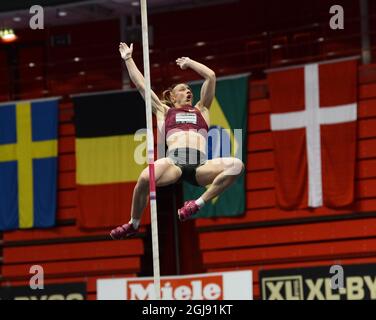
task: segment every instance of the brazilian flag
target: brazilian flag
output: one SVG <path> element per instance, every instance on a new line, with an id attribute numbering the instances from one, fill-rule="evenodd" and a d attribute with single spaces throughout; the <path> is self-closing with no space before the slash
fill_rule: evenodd
<path id="1" fill-rule="evenodd" d="M 58 133 L 58 102 L 56 98 L 51 99 L 11 102 L 0 104 L 0 230 L 22 229 L 40 227 L 50 227 L 55 224 L 56 208 L 57 153 L 58 149 L 57 137 Z"/>
<path id="2" fill-rule="evenodd" d="M 207 151 L 208 159 L 212 159 L 220 157 L 236 157 L 240 159 L 245 163 L 246 157 L 247 121 L 248 75 L 241 75 L 237 76 L 227 77 L 217 79 L 216 90 L 216 95 L 210 108 L 210 124 L 208 136 Z M 236 216 L 245 213 L 245 172 L 231 186 L 220 195 L 205 205 L 195 217 L 207 217 Z M 196 199 L 204 193 L 209 186 L 205 187 L 197 187 L 185 182 L 183 183 L 184 201 Z M 190 84 L 196 101 L 200 98 L 200 93 L 202 82 L 195 82 Z"/>

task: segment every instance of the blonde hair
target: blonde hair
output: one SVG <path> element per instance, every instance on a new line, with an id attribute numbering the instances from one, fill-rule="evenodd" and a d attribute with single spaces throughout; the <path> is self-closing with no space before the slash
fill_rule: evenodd
<path id="1" fill-rule="evenodd" d="M 177 84 L 173 85 L 172 85 L 167 89 L 162 92 L 162 103 L 166 104 L 168 107 L 173 108 L 174 106 L 174 104 L 171 99 L 171 95 L 172 91 L 176 85 Z"/>

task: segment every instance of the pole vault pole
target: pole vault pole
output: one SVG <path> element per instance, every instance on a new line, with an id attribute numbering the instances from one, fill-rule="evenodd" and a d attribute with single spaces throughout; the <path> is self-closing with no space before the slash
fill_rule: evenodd
<path id="1" fill-rule="evenodd" d="M 160 290 L 160 275 L 159 256 L 158 233 L 157 214 L 156 191 L 154 165 L 154 142 L 152 118 L 151 97 L 150 67 L 149 58 L 148 28 L 147 13 L 147 5 L 146 0 L 141 0 L 142 39 L 145 86 L 146 115 L 147 129 L 147 137 L 148 155 L 149 177 L 150 201 L 151 212 L 152 242 L 153 262 L 154 284 L 156 301 L 161 299 Z"/>

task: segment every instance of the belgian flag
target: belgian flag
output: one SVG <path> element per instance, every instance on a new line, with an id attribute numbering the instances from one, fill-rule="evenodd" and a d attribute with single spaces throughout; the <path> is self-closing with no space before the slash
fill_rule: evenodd
<path id="1" fill-rule="evenodd" d="M 146 133 L 144 129 L 142 134 L 138 134 L 140 129 L 146 128 L 145 103 L 138 91 L 131 91 L 115 92 L 73 96 L 75 115 L 76 137 L 76 179 L 79 197 L 79 225 L 83 228 L 93 228 L 110 227 L 129 221 L 133 190 L 139 176 L 143 169 L 147 166 L 146 153 Z"/>

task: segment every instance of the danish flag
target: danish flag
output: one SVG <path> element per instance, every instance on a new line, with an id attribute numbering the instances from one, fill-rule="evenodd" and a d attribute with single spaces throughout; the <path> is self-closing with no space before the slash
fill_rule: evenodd
<path id="1" fill-rule="evenodd" d="M 310 64 L 289 69 L 272 71 L 268 73 L 268 81 L 272 110 L 270 121 L 274 145 L 277 205 L 282 208 L 289 209 L 324 206 L 329 207 L 340 207 L 353 203 L 354 197 L 357 103 L 357 59 Z"/>

